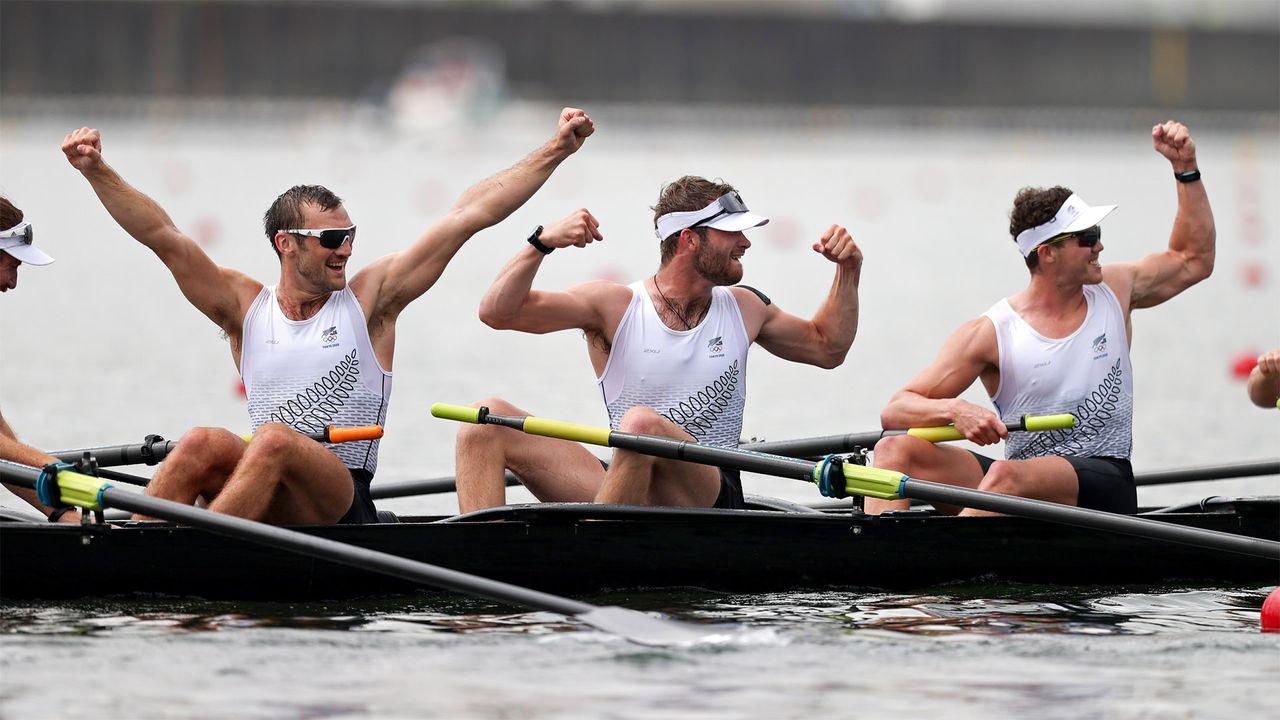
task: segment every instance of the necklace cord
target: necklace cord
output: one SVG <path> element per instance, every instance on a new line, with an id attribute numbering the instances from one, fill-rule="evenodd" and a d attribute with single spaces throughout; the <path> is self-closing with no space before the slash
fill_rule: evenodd
<path id="1" fill-rule="evenodd" d="M 672 301 L 665 295 L 658 281 L 655 273 L 653 277 L 654 284 L 669 310 L 673 312 L 684 325 L 686 330 L 690 330 L 694 326 Z"/>

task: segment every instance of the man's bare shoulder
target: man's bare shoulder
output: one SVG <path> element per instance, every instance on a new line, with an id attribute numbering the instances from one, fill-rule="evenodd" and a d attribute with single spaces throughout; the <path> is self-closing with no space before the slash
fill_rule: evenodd
<path id="1" fill-rule="evenodd" d="M 942 352 L 971 360 L 995 362 L 998 355 L 998 346 L 995 327 L 991 319 L 984 315 L 969 320 L 960 325 L 947 340 Z"/>

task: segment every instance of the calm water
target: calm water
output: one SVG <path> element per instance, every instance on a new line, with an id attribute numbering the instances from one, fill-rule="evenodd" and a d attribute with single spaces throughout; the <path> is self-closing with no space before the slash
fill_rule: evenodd
<path id="1" fill-rule="evenodd" d="M 986 586 L 904 595 L 829 592 L 750 595 L 616 594 L 587 600 L 669 612 L 693 621 L 740 624 L 726 641 L 673 650 L 643 648 L 545 614 L 517 612 L 481 602 L 420 598 L 324 606 L 137 600 L 0 606 L 5 717 L 180 717 L 225 718 L 469 717 L 522 718 L 968 717 L 1131 718 L 1264 717 L 1275 713 L 1280 636 L 1257 633 L 1257 612 L 1265 593 L 1260 589 L 1101 588 L 1087 593 L 1029 586 Z M 51 713 L 50 681 L 73 674 L 76 694 Z"/>
<path id="2" fill-rule="evenodd" d="M 1256 632 L 1265 588 L 1046 588 L 980 586 L 909 595 L 840 592 L 739 596 L 672 594 L 589 598 L 705 622 L 735 621 L 749 629 L 727 644 L 668 650 L 640 648 L 548 615 L 435 596 L 334 606 L 276 606 L 127 599 L 79 603 L 0 605 L 0 718 L 95 717 L 303 718 L 404 717 L 734 718 L 739 717 L 1260 717 L 1276 715 L 1280 638 Z M 1175 188 L 1142 129 L 1129 133 L 791 128 L 727 130 L 636 128 L 607 108 L 594 113 L 599 132 L 526 207 L 464 248 L 436 287 L 399 321 L 395 385 L 378 480 L 388 482 L 451 474 L 453 425 L 428 417 L 428 405 L 502 395 L 541 415 L 590 424 L 607 422 L 580 339 L 571 333 L 539 337 L 491 331 L 474 317 L 479 294 L 532 227 L 586 205 L 600 218 L 607 242 L 549 258 L 537 284 L 557 288 L 600 277 L 631 281 L 657 268 L 648 207 L 661 184 L 685 172 L 724 177 L 773 222 L 753 234 L 744 278 L 791 312 L 811 314 L 830 281 L 831 268 L 807 246 L 831 222 L 847 224 L 866 253 L 860 334 L 845 366 L 826 372 L 753 354 L 745 435 L 775 439 L 874 429 L 884 400 L 932 357 L 950 330 L 1024 284 L 1025 271 L 1005 233 L 1007 203 L 1021 185 L 1065 183 L 1094 203 L 1121 203 L 1108 222 L 1105 261 L 1129 260 L 1164 247 L 1172 219 Z M 157 260 L 120 232 L 57 151 L 63 134 L 85 123 L 102 127 L 108 160 L 159 201 L 218 261 L 270 282 L 277 268 L 256 224 L 269 199 L 296 182 L 323 182 L 343 196 L 362 232 L 353 268 L 405 245 L 469 184 L 513 162 L 548 135 L 555 108 L 515 108 L 488 125 L 451 133 L 323 118 L 282 126 L 123 120 L 87 112 L 35 119 L 0 118 L 4 191 L 26 210 L 56 265 L 22 269 L 19 289 L 0 300 L 0 407 L 25 441 L 52 449 L 137 441 L 150 432 L 176 438 L 190 425 L 243 426 L 247 419 L 227 350 L 213 325 L 186 304 Z M 1238 356 L 1280 344 L 1280 230 L 1271 209 L 1280 195 L 1280 141 L 1271 128 L 1256 132 L 1196 134 L 1220 233 L 1215 277 L 1165 306 L 1135 314 L 1135 467 L 1140 471 L 1280 456 L 1280 413 L 1253 409 L 1228 369 Z M 1142 504 L 1170 503 L 1216 494 L 1277 494 L 1276 477 L 1142 489 Z M 806 502 L 817 493 L 801 484 L 748 476 L 747 490 Z M 451 495 L 379 503 L 402 514 L 455 511 Z"/>

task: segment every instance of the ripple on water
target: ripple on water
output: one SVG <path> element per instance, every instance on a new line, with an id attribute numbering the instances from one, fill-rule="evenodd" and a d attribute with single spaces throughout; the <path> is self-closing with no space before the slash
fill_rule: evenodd
<path id="1" fill-rule="evenodd" d="M 1012 585 L 944 587 L 913 595 L 852 590 L 735 595 L 700 592 L 609 594 L 587 601 L 669 613 L 691 622 L 739 625 L 708 645 L 644 648 L 554 615 L 441 595 L 335 604 L 246 604 L 146 598 L 73 603 L 0 604 L 0 715 L 39 718 L 47 707 L 49 679 L 73 667 L 94 669 L 76 676 L 80 702 L 65 705 L 64 718 L 120 715 L 225 718 L 338 718 L 354 717 L 669 718 L 864 716 L 879 717 L 1182 717 L 1210 715 L 1260 717 L 1275 709 L 1270 688 L 1280 669 L 1280 637 L 1255 632 L 1266 588 L 1109 588 L 1088 590 Z"/>

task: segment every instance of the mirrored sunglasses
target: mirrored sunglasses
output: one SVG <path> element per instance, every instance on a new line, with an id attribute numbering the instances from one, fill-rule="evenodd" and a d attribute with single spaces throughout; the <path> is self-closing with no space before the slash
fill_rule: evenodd
<path id="1" fill-rule="evenodd" d="M 310 229 L 288 229 L 281 231 L 292 234 L 312 237 L 316 237 L 323 248 L 332 250 L 340 248 L 343 244 L 349 241 L 354 244 L 356 225 L 344 228 Z"/>
<path id="2" fill-rule="evenodd" d="M 695 223 L 688 227 L 693 228 L 707 225 L 719 218 L 729 214 L 748 213 L 748 208 L 737 191 L 725 194 L 716 200 L 720 206 L 720 211 L 709 217 Z"/>
<path id="3" fill-rule="evenodd" d="M 6 230 L 0 231 L 0 239 L 11 239 L 15 238 L 20 240 L 21 244 L 32 245 L 34 240 L 34 234 L 32 225 L 26 222 L 22 222 L 15 226 Z"/>

